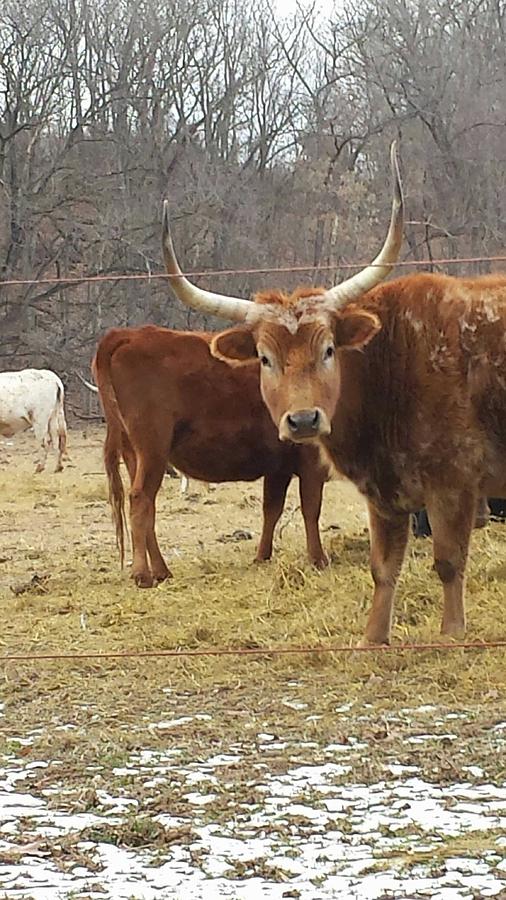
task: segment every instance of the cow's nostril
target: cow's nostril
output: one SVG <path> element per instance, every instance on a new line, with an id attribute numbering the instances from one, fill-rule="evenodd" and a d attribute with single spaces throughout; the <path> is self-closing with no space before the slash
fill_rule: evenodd
<path id="1" fill-rule="evenodd" d="M 318 410 L 301 410 L 301 411 L 287 415 L 287 423 L 290 431 L 296 434 L 309 434 L 316 431 L 319 428 L 320 414 Z"/>

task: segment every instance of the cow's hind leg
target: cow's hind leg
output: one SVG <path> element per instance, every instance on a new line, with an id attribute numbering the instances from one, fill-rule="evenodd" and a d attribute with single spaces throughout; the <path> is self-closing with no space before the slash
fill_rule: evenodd
<path id="1" fill-rule="evenodd" d="M 409 531 L 410 513 L 402 513 L 388 518 L 382 515 L 369 503 L 369 520 L 371 547 L 370 553 L 371 571 L 375 587 L 372 606 L 366 627 L 364 644 L 389 644 L 390 640 L 394 595 L 397 582 L 403 562 Z"/>
<path id="2" fill-rule="evenodd" d="M 152 587 L 155 582 L 167 577 L 168 572 L 160 552 L 155 535 L 155 500 L 164 475 L 166 461 L 163 456 L 157 457 L 137 452 L 137 466 L 134 479 L 130 493 L 130 522 L 132 535 L 133 551 L 132 577 L 139 587 Z M 154 565 L 153 571 L 148 562 L 148 551 Z"/>
<path id="3" fill-rule="evenodd" d="M 151 569 L 154 582 L 158 583 L 172 577 L 172 573 L 166 564 L 159 547 L 154 526 L 152 531 L 147 533 L 147 546 L 151 564 Z"/>
<path id="4" fill-rule="evenodd" d="M 49 450 L 53 444 L 48 422 L 42 424 L 35 419 L 32 424 L 36 440 L 39 446 L 38 460 L 36 464 L 35 472 L 39 474 L 44 471 L 46 464 Z"/>
<path id="5" fill-rule="evenodd" d="M 56 473 L 63 471 L 63 459 L 69 459 L 68 455 L 66 451 L 66 429 L 65 420 L 61 421 L 61 416 L 52 416 L 49 421 L 48 428 L 51 437 L 50 442 L 50 446 L 57 448 L 57 457 L 55 469 Z"/>
<path id="6" fill-rule="evenodd" d="M 457 494 L 446 493 L 435 495 L 428 500 L 427 505 L 432 526 L 433 540 L 434 568 L 443 584 L 444 600 L 441 634 L 457 637 L 464 636 L 466 625 L 464 595 L 465 570 L 471 533 L 475 519 L 477 504 L 476 495 L 470 490 Z"/>
<path id="7" fill-rule="evenodd" d="M 291 473 L 283 472 L 265 475 L 263 486 L 263 527 L 255 561 L 260 562 L 271 559 L 274 530 L 283 510 L 287 491 L 291 478 Z"/>
<path id="8" fill-rule="evenodd" d="M 141 542 L 138 551 L 136 541 L 139 537 L 139 527 L 134 527 L 134 514 L 140 521 L 140 530 L 144 531 L 144 525 L 142 513 L 142 499 L 140 504 L 132 499 L 137 472 L 137 456 L 127 436 L 122 434 L 122 453 L 129 475 L 131 486 L 130 502 L 131 506 L 131 512 L 130 516 L 131 524 L 133 557 L 132 576 L 139 586 L 149 587 L 155 582 L 160 582 L 172 576 L 161 553 L 156 536 L 155 527 L 155 502 L 161 479 L 154 492 L 152 503 L 152 512 L 148 511 L 145 527 L 145 535 L 140 537 Z M 146 549 L 149 555 L 150 567 L 146 555 Z M 152 484 L 156 484 L 156 476 Z"/>
<path id="9" fill-rule="evenodd" d="M 57 461 L 56 463 L 55 472 L 59 472 L 63 470 L 63 460 L 69 461 L 70 457 L 67 448 L 67 431 L 65 418 L 62 411 L 57 416 L 57 432 L 56 439 L 53 438 L 53 442 L 58 449 Z"/>

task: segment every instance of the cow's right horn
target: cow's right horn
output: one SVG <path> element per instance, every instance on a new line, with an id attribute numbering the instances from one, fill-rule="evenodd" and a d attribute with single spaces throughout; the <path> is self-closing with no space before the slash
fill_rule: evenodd
<path id="1" fill-rule="evenodd" d="M 389 228 L 385 242 L 380 252 L 371 264 L 345 281 L 326 291 L 322 296 L 322 300 L 332 308 L 337 309 L 360 297 L 379 283 L 389 274 L 397 261 L 402 243 L 404 219 L 404 202 L 395 142 L 393 140 L 390 153 L 393 182 L 393 193 L 391 217 Z"/>
<path id="2" fill-rule="evenodd" d="M 192 284 L 182 273 L 176 257 L 171 236 L 169 218 L 168 203 L 165 199 L 163 209 L 162 247 L 166 270 L 170 277 L 171 286 L 178 299 L 186 305 L 201 312 L 240 322 L 251 321 L 258 313 L 258 309 L 253 302 L 239 298 L 219 294 L 202 289 Z"/>

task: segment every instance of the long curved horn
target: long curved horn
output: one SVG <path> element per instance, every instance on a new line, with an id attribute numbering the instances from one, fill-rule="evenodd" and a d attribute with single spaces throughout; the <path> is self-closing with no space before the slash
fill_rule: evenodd
<path id="1" fill-rule="evenodd" d="M 392 141 L 390 154 L 393 179 L 393 198 L 390 225 L 383 248 L 371 264 L 355 275 L 325 292 L 321 299 L 333 308 L 338 309 L 352 300 L 357 299 L 384 279 L 389 273 L 397 261 L 403 237 L 404 211 L 404 201 L 396 149 L 396 142 Z"/>
<path id="2" fill-rule="evenodd" d="M 167 272 L 170 277 L 171 286 L 178 299 L 195 310 L 214 315 L 234 321 L 243 322 L 255 314 L 255 304 L 250 301 L 206 291 L 193 285 L 182 273 L 176 257 L 171 236 L 170 229 L 168 203 L 165 199 L 163 206 L 162 247 L 164 260 Z"/>
<path id="3" fill-rule="evenodd" d="M 97 386 L 91 383 L 84 379 L 78 371 L 75 371 L 75 374 L 78 378 L 90 391 L 95 393 L 99 393 L 99 390 Z"/>

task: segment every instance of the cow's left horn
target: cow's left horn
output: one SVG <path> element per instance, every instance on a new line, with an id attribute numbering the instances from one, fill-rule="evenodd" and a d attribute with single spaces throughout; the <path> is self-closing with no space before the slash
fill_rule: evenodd
<path id="1" fill-rule="evenodd" d="M 247 319 L 251 320 L 257 309 L 255 304 L 250 301 L 206 291 L 192 284 L 182 273 L 176 257 L 171 236 L 169 218 L 168 203 L 165 199 L 163 209 L 162 247 L 165 264 L 172 288 L 177 297 L 186 305 L 201 312 L 214 315 L 234 321 L 243 322 Z"/>
<path id="2" fill-rule="evenodd" d="M 359 297 L 370 290 L 387 276 L 397 261 L 402 242 L 404 218 L 404 204 L 402 187 L 396 150 L 396 142 L 393 140 L 391 147 L 391 166 L 393 178 L 393 197 L 391 218 L 388 233 L 383 248 L 371 264 L 358 273 L 336 286 L 325 292 L 321 299 L 334 308 L 337 309 Z"/>

